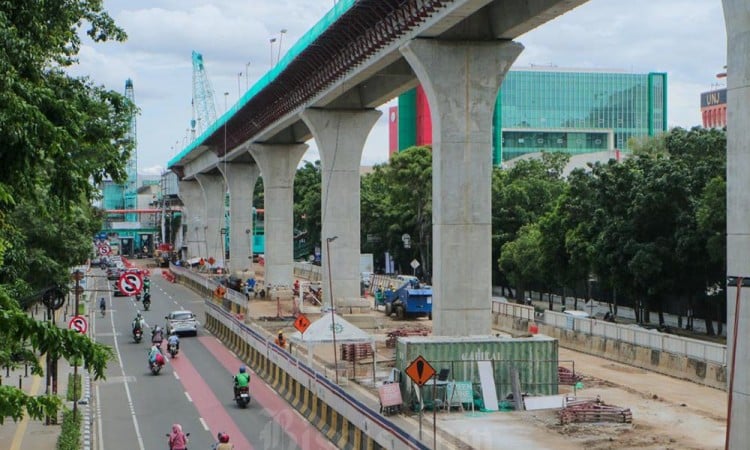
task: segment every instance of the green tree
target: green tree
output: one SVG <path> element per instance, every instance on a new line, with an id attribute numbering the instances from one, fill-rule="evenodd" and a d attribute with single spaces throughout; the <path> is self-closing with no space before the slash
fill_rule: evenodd
<path id="1" fill-rule="evenodd" d="M 499 261 L 502 257 L 502 250 L 505 244 L 516 239 L 519 231 L 523 226 L 534 223 L 554 207 L 565 186 L 562 176 L 563 170 L 570 156 L 559 153 L 543 153 L 542 158 L 518 161 L 511 169 L 505 170 L 497 168 L 493 171 L 492 192 L 492 239 L 493 261 Z M 504 286 L 507 275 L 499 264 L 500 272 L 495 274 L 495 281 Z M 524 293 L 516 291 L 517 299 L 522 299 Z"/>
<path id="2" fill-rule="evenodd" d="M 307 241 L 316 244 L 321 243 L 320 236 L 322 227 L 321 210 L 321 164 L 319 159 L 313 163 L 306 161 L 303 166 L 297 169 L 294 182 L 294 216 L 295 228 L 304 235 Z"/>
<path id="3" fill-rule="evenodd" d="M 101 0 L 53 0 L 45 2 L 4 2 L 0 6 L 0 164 L 4 168 L 0 173 L 0 341 L 0 360 L 30 362 L 34 373 L 41 374 L 38 356 L 78 358 L 97 378 L 103 376 L 107 360 L 113 356 L 110 349 L 76 333 L 35 321 L 20 309 L 20 299 L 35 301 L 49 284 L 68 283 L 68 267 L 83 262 L 90 250 L 92 230 L 98 228 L 100 219 L 93 210 L 90 202 L 98 195 L 94 186 L 106 178 L 123 181 L 126 163 L 135 144 L 126 140 L 129 122 L 135 107 L 122 95 L 95 85 L 89 79 L 71 77 L 65 70 L 76 62 L 83 29 L 94 42 L 125 39 L 125 34 L 102 8 Z M 35 418 L 55 413 L 61 402 L 50 395 L 33 398 L 10 386 L 1 386 L 0 391 L 0 417 L 20 418 L 25 411 Z"/>

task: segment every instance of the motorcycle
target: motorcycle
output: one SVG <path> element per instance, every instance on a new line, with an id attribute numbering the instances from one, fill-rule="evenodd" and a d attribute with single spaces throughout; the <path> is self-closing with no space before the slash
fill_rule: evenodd
<path id="1" fill-rule="evenodd" d="M 188 433 L 185 433 L 185 435 L 186 441 L 187 441 L 190 435 L 189 431 Z M 164 435 L 168 438 L 170 437 L 170 434 L 168 433 Z M 172 448 L 171 444 L 168 444 L 170 449 L 171 450 L 172 450 Z"/>
<path id="2" fill-rule="evenodd" d="M 154 375 L 158 375 L 165 363 L 165 360 L 160 351 L 156 356 L 155 361 L 153 361 L 153 362 L 149 360 L 149 368 L 152 374 Z"/>
<path id="3" fill-rule="evenodd" d="M 168 351 L 170 354 L 172 358 L 176 357 L 179 351 L 176 343 L 172 343 L 168 344 Z"/>
<path id="4" fill-rule="evenodd" d="M 247 407 L 251 399 L 249 393 L 249 386 L 245 386 L 236 388 L 235 393 L 235 400 L 237 404 L 241 409 Z"/>
<path id="5" fill-rule="evenodd" d="M 139 344 L 142 338 L 142 331 L 140 328 L 133 330 L 133 335 L 134 341 Z"/>
<path id="6" fill-rule="evenodd" d="M 146 311 L 148 311 L 150 307 L 151 302 L 150 297 L 150 293 L 149 295 L 148 293 L 144 295 L 143 302 L 143 306 Z"/>

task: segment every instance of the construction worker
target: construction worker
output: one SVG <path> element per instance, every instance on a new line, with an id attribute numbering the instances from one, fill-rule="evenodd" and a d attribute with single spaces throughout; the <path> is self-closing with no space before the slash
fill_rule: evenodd
<path id="1" fill-rule="evenodd" d="M 277 338 L 275 340 L 276 345 L 278 345 L 280 347 L 285 349 L 286 347 L 286 341 L 282 331 L 279 331 Z"/>

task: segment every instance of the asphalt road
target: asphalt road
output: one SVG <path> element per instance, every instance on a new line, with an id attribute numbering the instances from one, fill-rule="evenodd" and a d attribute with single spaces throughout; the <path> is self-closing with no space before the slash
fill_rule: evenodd
<path id="1" fill-rule="evenodd" d="M 196 337 L 180 337 L 181 349 L 177 357 L 169 361 L 158 375 L 152 375 L 147 366 L 147 353 L 150 346 L 150 328 L 157 325 L 165 326 L 164 316 L 173 310 L 188 309 L 196 313 L 201 322 L 204 317 L 203 299 L 183 286 L 166 282 L 159 274 L 151 274 L 152 305 L 149 311 L 143 311 L 140 303 L 129 297 L 107 297 L 108 306 L 104 318 L 97 312 L 92 322 L 96 340 L 113 347 L 115 358 L 108 366 L 106 380 L 95 381 L 94 392 L 96 399 L 95 450 L 167 449 L 166 436 L 174 422 L 181 424 L 184 431 L 190 433 L 190 449 L 210 449 L 219 430 L 229 433 L 236 450 L 251 449 L 281 449 L 334 448 L 331 443 L 256 376 L 252 373 L 251 388 L 252 401 L 247 409 L 241 409 L 233 403 L 232 377 L 242 363 L 216 339 L 201 329 Z M 147 323 L 143 341 L 137 344 L 132 339 L 130 325 L 137 311 L 141 311 Z M 98 287 L 103 289 L 106 279 L 96 278 Z M 97 268 L 94 275 L 103 275 Z M 166 351 L 166 343 L 161 347 Z"/>

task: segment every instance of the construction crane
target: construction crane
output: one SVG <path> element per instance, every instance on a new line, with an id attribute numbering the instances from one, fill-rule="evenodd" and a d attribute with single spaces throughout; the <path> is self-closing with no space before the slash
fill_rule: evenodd
<path id="1" fill-rule="evenodd" d="M 216 119 L 216 112 L 214 94 L 213 89 L 206 72 L 202 54 L 192 50 L 193 78 L 193 88 L 192 111 L 193 116 L 191 121 L 192 139 L 196 139 L 196 132 L 201 135 Z"/>
<path id="2" fill-rule="evenodd" d="M 124 209 L 129 210 L 135 210 L 137 207 L 137 139 L 136 116 L 135 108 L 130 117 L 127 138 L 133 145 L 132 153 L 126 165 L 126 171 L 127 179 L 123 190 L 124 202 Z M 125 83 L 125 95 L 128 101 L 135 105 L 134 87 L 132 79 L 127 79 Z M 125 220 L 130 222 L 139 220 L 136 213 L 131 214 L 126 214 Z"/>

